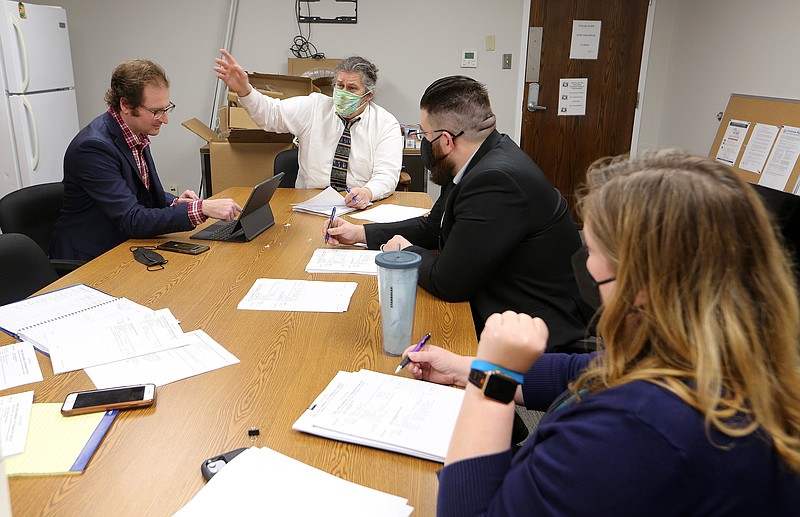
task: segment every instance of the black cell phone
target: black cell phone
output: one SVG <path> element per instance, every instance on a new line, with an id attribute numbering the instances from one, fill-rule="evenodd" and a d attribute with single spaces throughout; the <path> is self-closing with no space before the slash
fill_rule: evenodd
<path id="1" fill-rule="evenodd" d="M 157 249 L 187 254 L 196 255 L 204 252 L 210 249 L 209 246 L 198 244 L 175 241 L 168 241 L 158 245 Z"/>

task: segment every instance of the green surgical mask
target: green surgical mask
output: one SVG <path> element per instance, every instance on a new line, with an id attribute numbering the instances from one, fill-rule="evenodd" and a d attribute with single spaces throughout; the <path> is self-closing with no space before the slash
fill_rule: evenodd
<path id="1" fill-rule="evenodd" d="M 353 115 L 360 107 L 360 100 L 371 92 L 369 90 L 362 95 L 360 95 L 338 88 L 334 88 L 333 95 L 334 107 L 337 114 L 343 118 L 347 118 Z"/>

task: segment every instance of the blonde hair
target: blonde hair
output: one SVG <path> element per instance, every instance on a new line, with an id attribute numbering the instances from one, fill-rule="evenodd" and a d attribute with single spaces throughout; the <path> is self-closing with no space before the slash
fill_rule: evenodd
<path id="1" fill-rule="evenodd" d="M 723 164 L 674 150 L 664 150 L 627 160 L 608 161 L 591 167 L 579 206 L 596 246 L 617 272 L 614 293 L 606 300 L 597 326 L 604 352 L 570 388 L 574 391 L 597 391 L 639 380 L 649 381 L 667 389 L 704 414 L 707 431 L 712 427 L 733 438 L 762 431 L 792 471 L 800 471 L 800 311 L 792 268 L 771 219 L 754 191 Z"/>

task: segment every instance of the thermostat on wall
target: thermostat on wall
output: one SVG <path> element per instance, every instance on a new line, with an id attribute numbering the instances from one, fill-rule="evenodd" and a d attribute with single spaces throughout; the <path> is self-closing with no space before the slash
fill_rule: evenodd
<path id="1" fill-rule="evenodd" d="M 463 50 L 461 58 L 461 68 L 477 68 L 477 51 L 473 50 Z"/>

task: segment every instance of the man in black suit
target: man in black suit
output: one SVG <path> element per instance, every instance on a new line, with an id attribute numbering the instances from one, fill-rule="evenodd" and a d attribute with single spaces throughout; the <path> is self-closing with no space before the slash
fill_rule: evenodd
<path id="1" fill-rule="evenodd" d="M 548 350 L 552 351 L 584 338 L 587 321 L 586 307 L 580 298 L 570 259 L 582 244 L 565 199 L 547 180 L 535 163 L 507 136 L 496 131 L 487 90 L 481 83 L 465 76 L 453 76 L 437 80 L 427 88 L 421 99 L 421 156 L 433 182 L 442 186 L 441 194 L 429 215 L 395 223 L 353 225 L 337 217 L 328 231 L 331 245 L 365 242 L 370 249 L 403 249 L 421 254 L 419 285 L 441 299 L 452 302 L 469 301 L 478 335 L 491 314 L 511 310 L 542 318 L 550 329 Z"/>

